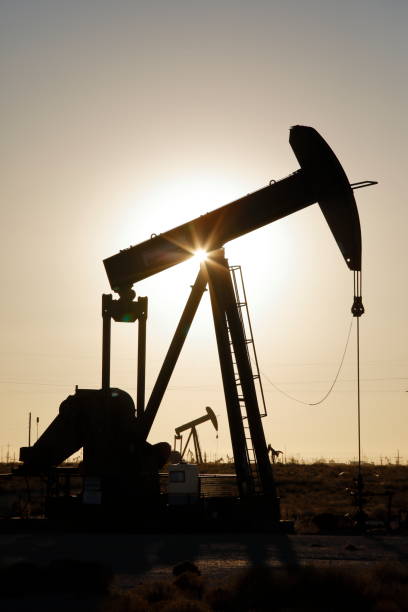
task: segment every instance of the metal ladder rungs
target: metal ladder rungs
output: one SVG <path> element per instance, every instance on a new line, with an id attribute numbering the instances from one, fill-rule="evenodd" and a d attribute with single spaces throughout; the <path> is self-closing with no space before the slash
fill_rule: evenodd
<path id="1" fill-rule="evenodd" d="M 241 267 L 239 266 L 230 266 L 229 268 L 235 296 L 235 301 L 243 332 L 247 355 L 256 391 L 259 408 L 259 413 L 261 417 L 266 416 L 265 398 L 264 397 L 254 341 L 252 334 L 252 330 Z M 240 406 L 241 418 L 243 422 L 247 460 L 248 460 L 253 482 L 253 490 L 258 493 L 262 491 L 260 484 L 259 472 L 256 455 L 252 446 L 253 442 L 250 429 L 248 425 L 248 416 L 246 412 L 246 407 L 245 398 L 242 392 L 242 386 L 232 339 L 231 330 L 226 316 L 226 322 L 228 333 L 230 350 L 231 354 L 238 400 Z"/>

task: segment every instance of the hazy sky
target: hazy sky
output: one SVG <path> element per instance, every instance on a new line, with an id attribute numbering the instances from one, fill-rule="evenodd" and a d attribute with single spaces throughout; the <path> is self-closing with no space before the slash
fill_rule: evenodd
<path id="1" fill-rule="evenodd" d="M 26 443 L 28 412 L 40 418 L 40 431 L 54 418 L 60 403 L 75 387 L 99 388 L 101 374 L 101 293 L 110 291 L 101 260 L 120 250 L 261 187 L 299 168 L 288 143 L 289 127 L 297 123 L 314 126 L 332 146 L 351 180 L 377 179 L 380 185 L 356 192 L 363 234 L 363 299 L 367 312 L 361 320 L 362 450 L 369 457 L 401 455 L 408 460 L 408 358 L 406 258 L 407 201 L 407 40 L 408 6 L 405 0 L 285 0 L 150 0 L 3 0 L 0 5 L 1 123 L 1 257 L 3 296 L 1 304 L 0 446 L 16 448 Z M 353 280 L 317 205 L 230 243 L 226 250 L 230 263 L 242 265 L 268 408 L 264 423 L 267 440 L 289 455 L 303 457 L 353 457 L 357 454 L 355 334 L 354 330 L 338 385 L 325 403 L 315 407 L 303 406 L 278 393 L 269 381 L 306 402 L 318 401 L 331 385 L 344 348 L 351 317 Z M 173 440 L 174 427 L 203 414 L 209 404 L 220 418 L 219 439 L 209 425 L 203 425 L 199 436 L 207 453 L 231 454 L 226 414 L 209 303 L 206 293 L 149 440 Z M 141 283 L 134 289 L 149 298 L 147 385 L 151 388 L 197 271 L 191 261 Z M 121 324 L 113 328 L 112 384 L 136 393 L 136 326 Z"/>

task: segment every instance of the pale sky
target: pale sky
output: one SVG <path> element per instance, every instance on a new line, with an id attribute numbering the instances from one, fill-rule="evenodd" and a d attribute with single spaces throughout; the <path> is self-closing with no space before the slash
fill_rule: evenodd
<path id="1" fill-rule="evenodd" d="M 27 443 L 28 412 L 40 418 L 40 433 L 57 413 L 60 402 L 76 387 L 99 388 L 101 379 L 101 294 L 110 291 L 101 260 L 127 247 L 257 189 L 299 168 L 288 142 L 289 126 L 303 124 L 316 127 L 337 154 L 351 182 L 367 179 L 380 181 L 378 186 L 356 192 L 363 236 L 363 301 L 367 311 L 361 320 L 362 447 L 366 457 L 395 456 L 398 451 L 408 461 L 408 356 L 406 262 L 407 201 L 406 184 L 408 6 L 405 0 L 288 0 L 284 3 L 272 0 L 131 0 L 3 0 L 0 5 L 1 133 L 1 274 L 4 297 L 1 304 L 0 444 L 3 456 L 8 443 L 13 450 Z M 317 205 L 230 243 L 225 249 L 231 264 L 242 265 L 255 339 L 268 407 L 264 424 L 267 442 L 297 458 L 351 458 L 357 455 L 355 329 L 338 383 L 326 402 L 316 407 L 303 406 L 278 393 L 268 380 L 307 403 L 320 400 L 332 383 L 345 345 L 353 296 L 353 280 Z M 210 454 L 231 455 L 228 427 L 208 295 L 205 295 L 149 440 L 173 440 L 174 427 L 202 415 L 210 405 L 220 421 L 219 439 L 207 423 L 199 431 L 203 448 Z M 150 391 L 195 277 L 197 265 L 191 261 L 134 286 L 137 294 L 149 297 L 147 386 Z M 112 384 L 136 394 L 136 325 L 117 324 L 113 329 Z"/>

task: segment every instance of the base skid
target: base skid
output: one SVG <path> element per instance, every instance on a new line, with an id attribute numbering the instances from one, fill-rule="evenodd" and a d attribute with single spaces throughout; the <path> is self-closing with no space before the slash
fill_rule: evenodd
<path id="1" fill-rule="evenodd" d="M 101 532 L 162 533 L 234 532 L 294 533 L 294 521 L 282 521 L 274 522 L 270 517 L 267 505 L 263 506 L 261 499 L 242 501 L 238 498 L 202 498 L 196 504 L 173 506 L 166 505 L 166 499 L 161 499 L 159 505 L 138 511 L 131 509 L 108 508 L 94 505 L 85 506 L 76 498 L 63 498 L 47 503 L 47 516 L 35 518 L 8 518 L 0 519 L 0 533 L 43 531 L 70 532 L 74 531 Z"/>

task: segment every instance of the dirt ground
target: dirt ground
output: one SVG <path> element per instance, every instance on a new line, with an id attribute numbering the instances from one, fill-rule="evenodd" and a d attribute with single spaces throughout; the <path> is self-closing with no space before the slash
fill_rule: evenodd
<path id="1" fill-rule="evenodd" d="M 289 535 L 236 533 L 232 534 L 161 534 L 43 533 L 0 534 L 1 565 L 23 561 L 44 564 L 51 560 L 64 559 L 104 563 L 112 568 L 118 585 L 123 588 L 130 588 L 145 580 L 165 578 L 171 576 L 174 565 L 185 560 L 195 561 L 203 575 L 210 577 L 225 577 L 245 568 L 262 565 L 296 565 L 315 564 L 320 565 L 363 566 L 383 562 L 408 562 L 408 537 L 400 536 Z"/>
<path id="2" fill-rule="evenodd" d="M 126 607 L 126 598 L 137 599 L 144 589 L 151 588 L 153 594 L 165 594 L 174 584 L 173 567 L 188 559 L 197 566 L 201 574 L 200 580 L 210 588 L 219 584 L 232 585 L 251 568 L 283 568 L 293 567 L 304 568 L 316 566 L 330 571 L 340 567 L 352 581 L 360 571 L 372 571 L 373 575 L 382 577 L 382 566 L 396 569 L 396 577 L 403 571 L 405 580 L 408 557 L 408 537 L 399 535 L 282 535 L 258 533 L 143 534 L 127 533 L 20 533 L 0 533 L 0 569 L 12 566 L 24 568 L 29 580 L 33 569 L 56 567 L 69 569 L 71 560 L 76 568 L 95 566 L 106 568 L 108 574 L 114 576 L 110 591 L 114 603 L 122 603 L 123 607 L 104 607 L 108 600 L 103 593 L 79 595 L 71 584 L 73 576 L 78 576 L 78 569 L 72 574 L 65 574 L 64 581 L 68 579 L 73 591 L 57 593 L 51 586 L 50 591 L 28 592 L 0 599 L 0 608 L 9 612 L 23 612 L 40 609 L 44 612 L 72 612 L 94 612 L 139 609 Z M 182 610 L 202 610 L 201 603 L 188 602 Z M 404 612 L 408 609 L 405 604 L 400 607 L 385 608 Z M 176 603 L 170 602 L 168 610 L 179 610 Z M 86 577 L 80 577 L 88 583 L 89 574 L 85 568 Z M 160 609 L 161 601 L 154 609 Z"/>

